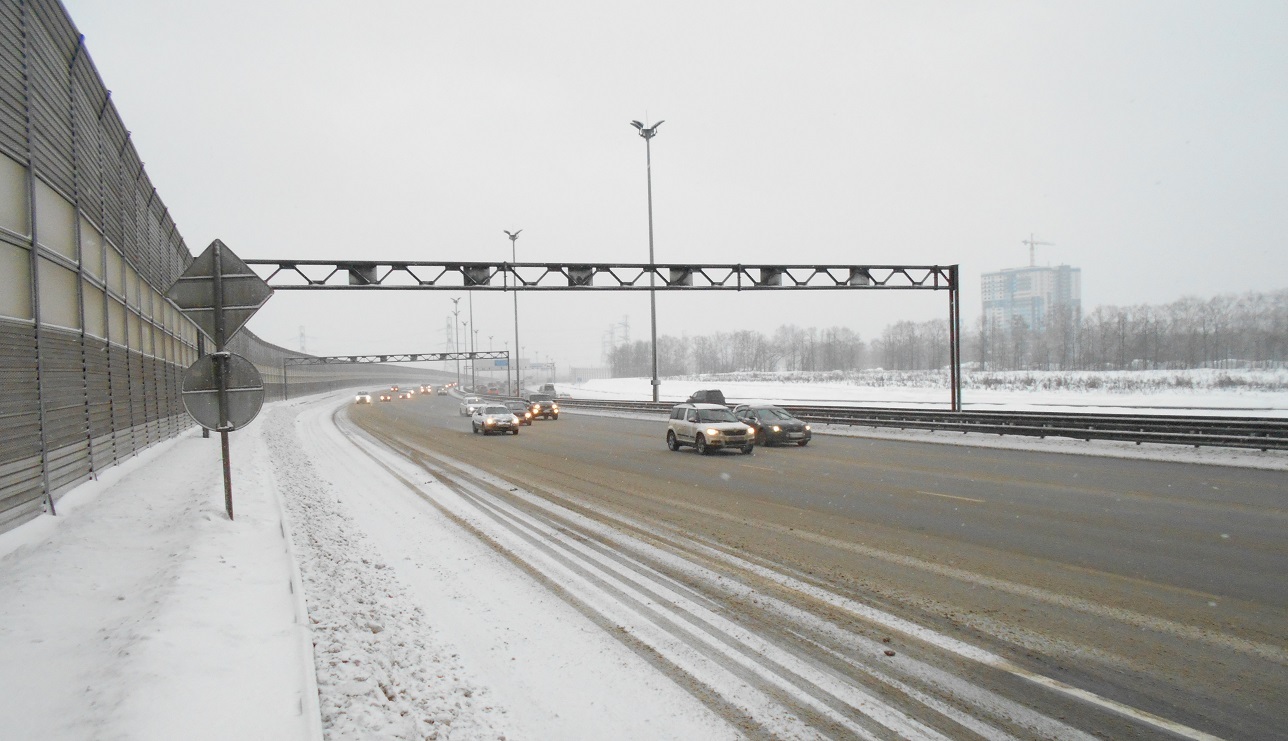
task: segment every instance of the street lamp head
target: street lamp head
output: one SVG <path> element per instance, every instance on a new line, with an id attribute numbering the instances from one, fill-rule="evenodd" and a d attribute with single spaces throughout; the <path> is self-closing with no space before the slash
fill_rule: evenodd
<path id="1" fill-rule="evenodd" d="M 640 136 L 646 139 L 651 139 L 656 133 L 657 128 L 665 121 L 658 121 L 650 127 L 637 120 L 633 120 L 629 123 L 639 131 Z"/>
<path id="2" fill-rule="evenodd" d="M 509 238 L 513 242 L 517 239 L 522 230 L 522 229 L 514 231 L 513 233 L 507 230 L 502 230 Z"/>

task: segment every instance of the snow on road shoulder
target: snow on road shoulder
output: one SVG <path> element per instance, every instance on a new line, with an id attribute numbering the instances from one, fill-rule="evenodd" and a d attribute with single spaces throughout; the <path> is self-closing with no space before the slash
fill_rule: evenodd
<path id="1" fill-rule="evenodd" d="M 516 736 L 544 739 L 719 739 L 739 737 L 738 732 L 639 655 L 429 503 L 429 499 L 452 502 L 460 496 L 408 460 L 361 437 L 355 442 L 372 455 L 366 455 L 330 421 L 333 404 L 301 415 L 296 427 L 318 470 L 335 487 L 350 528 L 361 528 L 384 557 L 382 561 L 414 594 L 436 632 L 450 642 L 468 669 L 484 678 L 493 703 L 502 706 Z M 391 471 L 416 488 L 400 483 Z"/>
<path id="2" fill-rule="evenodd" d="M 313 632 L 322 724 L 329 738 L 436 739 L 506 739 L 504 715 L 492 704 L 485 688 L 465 671 L 456 653 L 436 634 L 427 616 L 392 570 L 382 560 L 370 538 L 355 524 L 339 490 L 316 469 L 315 460 L 304 448 L 298 432 L 301 410 L 316 411 L 314 407 L 334 408 L 334 403 L 309 401 L 274 406 L 267 411 L 262 442 L 275 463 L 276 487 L 282 496 L 290 520 Z M 311 414 L 309 424 L 327 423 Z"/>
<path id="3" fill-rule="evenodd" d="M 42 516 L 4 535 L 0 565 L 0 737 L 19 739 L 212 739 L 245 738 L 308 739 L 316 737 L 304 692 L 307 664 L 291 591 L 291 566 L 276 501 L 260 486 L 266 466 L 254 449 L 254 427 L 232 436 L 235 522 L 225 515 L 219 437 L 204 438 L 194 429 L 107 470 L 99 481 L 86 483 L 62 498 L 59 517 Z"/>

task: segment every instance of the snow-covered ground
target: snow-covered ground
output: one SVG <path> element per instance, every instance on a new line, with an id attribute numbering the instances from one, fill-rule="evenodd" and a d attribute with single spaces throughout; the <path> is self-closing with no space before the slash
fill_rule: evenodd
<path id="1" fill-rule="evenodd" d="M 269 404 L 251 426 L 232 435 L 235 522 L 225 516 L 218 437 L 203 439 L 196 429 L 134 457 L 61 498 L 58 517 L 43 516 L 0 537 L 0 739 L 317 739 L 410 738 L 717 738 L 737 736 L 697 702 L 576 611 L 531 580 L 424 498 L 452 498 L 447 488 L 364 440 L 365 457 L 330 419 L 350 398 L 342 393 Z M 696 388 L 719 386 L 732 398 L 777 400 L 863 398 L 878 391 L 821 389 L 799 384 L 668 382 L 662 398 L 679 398 Z M 1176 392 L 1150 395 L 1150 407 L 1197 405 L 1247 414 L 1288 416 L 1288 395 L 1225 393 L 1195 399 Z M 648 398 L 647 382 L 629 379 L 560 389 L 573 395 Z M 1288 468 L 1288 455 L 1204 450 L 1211 462 Z M 991 443 L 1087 450 L 1087 443 L 989 439 Z M 1139 455 L 1164 446 L 1124 446 L 1119 455 Z M 1027 403 L 1046 408 L 1061 400 L 1031 394 Z"/>
<path id="2" fill-rule="evenodd" d="M 962 392 L 964 410 L 1029 410 L 1152 414 L 1185 413 L 1216 415 L 1288 417 L 1288 371 L 1221 371 L 1197 370 L 1119 373 L 1030 372 L 968 376 Z M 830 373 L 740 373 L 661 380 L 659 400 L 680 402 L 697 389 L 719 388 L 732 403 L 755 400 L 787 404 L 831 403 L 949 409 L 950 393 L 941 374 L 925 372 L 867 373 L 847 380 Z M 648 378 L 614 378 L 555 384 L 559 392 L 586 399 L 652 399 Z"/>

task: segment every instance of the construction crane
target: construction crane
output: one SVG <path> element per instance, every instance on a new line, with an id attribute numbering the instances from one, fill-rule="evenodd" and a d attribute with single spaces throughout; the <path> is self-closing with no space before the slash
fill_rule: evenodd
<path id="1" fill-rule="evenodd" d="M 1054 243 L 1036 241 L 1032 232 L 1028 240 L 1022 240 L 1021 243 L 1029 245 L 1030 263 L 1030 267 L 1035 267 L 1035 246 L 1041 245 L 1046 246 L 1055 246 Z"/>

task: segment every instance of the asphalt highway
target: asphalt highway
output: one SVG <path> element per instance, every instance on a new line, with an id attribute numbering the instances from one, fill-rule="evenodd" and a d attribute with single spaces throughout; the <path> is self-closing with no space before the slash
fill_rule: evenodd
<path id="1" fill-rule="evenodd" d="M 1113 738 L 1282 738 L 1288 719 L 1288 509 L 1288 478 L 1282 472 L 820 435 L 807 447 L 757 447 L 755 454 L 670 452 L 664 442 L 666 422 L 564 413 L 556 421 L 539 421 L 516 436 L 475 436 L 453 397 L 424 397 L 348 409 L 348 415 L 362 430 L 465 476 L 452 462 L 465 462 L 537 497 L 726 576 L 746 589 L 726 594 L 662 560 L 650 565 L 718 607 L 717 613 L 826 673 L 863 688 L 946 738 L 1075 736 Z M 839 703 L 822 679 L 807 685 L 816 696 L 785 700 L 789 709 L 826 736 L 882 736 L 865 716 Z M 879 680 L 856 645 L 866 638 L 882 640 L 927 668 L 921 679 Z M 955 711 L 966 689 L 931 703 L 917 683 L 947 686 L 957 680 L 1000 697 Z M 754 737 L 777 735 L 727 701 L 714 698 L 709 703 Z M 499 489 L 498 499 L 536 513 L 540 508 Z M 672 675 L 708 694 L 692 671 L 672 669 Z M 924 680 L 938 671 L 956 680 Z M 1041 718 L 1023 720 L 1029 708 Z"/>

